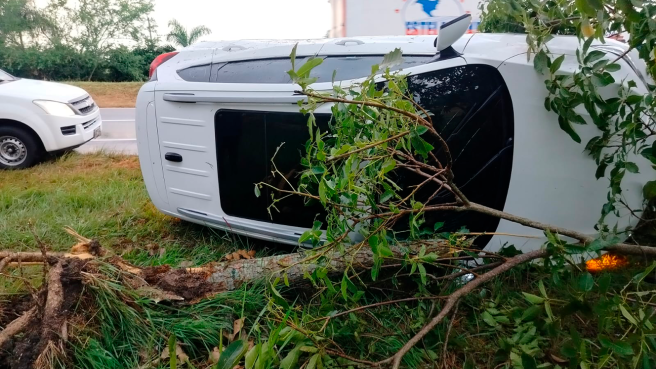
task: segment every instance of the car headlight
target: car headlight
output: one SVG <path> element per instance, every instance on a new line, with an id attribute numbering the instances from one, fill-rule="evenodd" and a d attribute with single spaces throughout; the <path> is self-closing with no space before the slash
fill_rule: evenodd
<path id="1" fill-rule="evenodd" d="M 36 100 L 33 102 L 47 113 L 47 114 L 57 116 L 63 116 L 67 117 L 76 115 L 75 111 L 68 105 L 64 103 L 52 101 L 42 100 Z"/>

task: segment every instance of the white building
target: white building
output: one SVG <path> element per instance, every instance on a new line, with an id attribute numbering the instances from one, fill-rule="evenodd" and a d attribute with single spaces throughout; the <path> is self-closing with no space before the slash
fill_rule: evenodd
<path id="1" fill-rule="evenodd" d="M 479 23 L 480 11 L 478 7 L 480 0 L 329 0 L 332 6 L 332 27 L 329 33 L 329 37 L 345 37 L 391 35 L 433 35 L 438 33 L 439 25 L 465 13 L 472 13 L 473 20 L 469 33 L 475 32 Z"/>

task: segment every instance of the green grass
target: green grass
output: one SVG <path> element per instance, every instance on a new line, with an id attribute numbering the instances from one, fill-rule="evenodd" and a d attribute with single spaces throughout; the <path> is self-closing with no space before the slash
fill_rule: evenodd
<path id="1" fill-rule="evenodd" d="M 44 163 L 28 170 L 18 171 L 0 171 L 0 248 L 17 251 L 38 250 L 34 232 L 51 251 L 67 251 L 76 241 L 63 230 L 67 225 L 83 236 L 99 240 L 102 246 L 140 265 L 171 264 L 175 266 L 184 260 L 196 265 L 221 259 L 226 253 L 242 248 L 250 249 L 256 247 L 260 253 L 267 253 L 269 245 L 202 226 L 181 221 L 161 213 L 153 206 L 147 194 L 137 157 L 105 154 L 80 155 L 74 153 L 54 161 Z"/>

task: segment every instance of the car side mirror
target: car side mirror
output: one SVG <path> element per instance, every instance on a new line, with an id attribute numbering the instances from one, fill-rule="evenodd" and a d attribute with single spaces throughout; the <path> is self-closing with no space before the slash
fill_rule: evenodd
<path id="1" fill-rule="evenodd" d="M 448 48 L 466 33 L 471 23 L 471 14 L 465 14 L 441 25 L 438 34 L 436 44 L 437 52 L 439 53 Z"/>

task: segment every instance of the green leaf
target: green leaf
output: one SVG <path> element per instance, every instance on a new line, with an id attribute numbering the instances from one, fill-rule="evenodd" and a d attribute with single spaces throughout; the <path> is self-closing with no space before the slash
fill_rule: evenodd
<path id="1" fill-rule="evenodd" d="M 585 273 L 579 277 L 578 284 L 578 288 L 582 291 L 588 292 L 591 291 L 594 285 L 594 280 L 592 276 L 589 272 Z"/>
<path id="2" fill-rule="evenodd" d="M 372 250 L 373 254 L 378 255 L 380 256 L 380 252 L 378 247 L 379 243 L 379 239 L 377 235 L 371 235 L 368 240 L 368 242 Z"/>
<path id="3" fill-rule="evenodd" d="M 424 140 L 417 134 L 412 133 L 411 138 L 411 144 L 414 149 L 421 155 L 424 157 L 427 157 L 428 152 L 432 151 L 434 147 Z"/>
<path id="4" fill-rule="evenodd" d="M 341 292 L 343 297 L 345 301 L 348 301 L 348 297 L 347 293 L 348 289 L 348 280 L 347 271 L 345 271 L 341 282 Z"/>
<path id="5" fill-rule="evenodd" d="M 395 168 L 396 166 L 396 160 L 395 160 L 392 158 L 388 158 L 383 162 L 382 167 L 382 174 L 385 174 L 389 172 Z"/>
<path id="6" fill-rule="evenodd" d="M 625 162 L 625 166 L 626 170 L 632 173 L 639 173 L 639 169 L 637 165 L 635 163 L 631 162 Z"/>
<path id="7" fill-rule="evenodd" d="M 261 194 L 259 186 L 256 183 L 254 190 L 254 192 L 256 197 L 260 197 Z"/>
<path id="8" fill-rule="evenodd" d="M 652 181 L 648 181 L 643 188 L 643 195 L 646 200 L 652 200 L 656 198 L 656 180 Z"/>
<path id="9" fill-rule="evenodd" d="M 545 310 L 548 316 L 550 321 L 554 321 L 554 316 L 552 311 L 551 306 L 548 300 L 547 299 L 544 303 Z"/>
<path id="10" fill-rule="evenodd" d="M 535 70 L 542 74 L 544 74 L 548 69 L 548 61 L 549 57 L 548 56 L 544 50 L 541 50 L 535 55 L 534 60 L 534 66 Z"/>
<path id="11" fill-rule="evenodd" d="M 595 10 L 588 1 L 589 0 L 576 0 L 576 5 L 579 11 L 582 13 L 586 14 L 591 17 L 596 17 L 596 12 Z"/>
<path id="12" fill-rule="evenodd" d="M 603 4 L 602 0 L 587 0 L 592 8 L 597 11 L 602 9 L 603 8 Z"/>
<path id="13" fill-rule="evenodd" d="M 569 135 L 575 142 L 580 143 L 581 143 L 581 139 L 580 137 L 573 128 L 568 120 L 559 115 L 558 119 L 560 127 L 562 130 L 569 134 Z"/>
<path id="14" fill-rule="evenodd" d="M 608 164 L 605 162 L 601 162 L 598 167 L 595 173 L 595 178 L 598 179 L 599 179 L 605 176 L 605 172 L 607 168 Z"/>
<path id="15" fill-rule="evenodd" d="M 239 363 L 239 362 L 246 353 L 248 348 L 248 343 L 244 340 L 237 340 L 228 345 L 225 349 L 220 355 L 219 360 L 214 368 L 217 369 L 231 369 Z"/>
<path id="16" fill-rule="evenodd" d="M 296 43 L 293 48 L 290 54 L 290 58 L 292 66 L 292 71 L 295 71 L 295 62 L 298 43 Z"/>
<path id="17" fill-rule="evenodd" d="M 547 296 L 546 290 L 544 284 L 542 280 L 540 280 L 538 284 L 538 289 L 539 287 L 540 292 L 545 299 L 548 299 L 548 294 Z"/>
<path id="18" fill-rule="evenodd" d="M 379 66 L 380 70 L 386 70 L 387 68 L 391 68 L 395 66 L 403 64 L 402 50 L 400 48 L 396 48 L 396 49 L 389 53 L 385 55 L 382 62 Z"/>
<path id="19" fill-rule="evenodd" d="M 539 296 L 524 292 L 522 292 L 523 295 L 526 300 L 530 303 L 535 305 L 543 303 L 545 299 Z"/>
<path id="20" fill-rule="evenodd" d="M 604 294 L 608 292 L 610 286 L 611 278 L 611 274 L 606 273 L 600 277 L 598 281 L 600 294 Z"/>
<path id="21" fill-rule="evenodd" d="M 273 295 L 274 301 L 276 304 L 281 305 L 284 309 L 288 309 L 289 308 L 289 304 L 288 303 L 282 296 L 279 292 L 276 287 L 276 285 L 279 280 L 279 277 L 274 283 L 270 285 L 270 290 Z"/>
<path id="22" fill-rule="evenodd" d="M 646 268 L 643 272 L 639 273 L 633 277 L 633 281 L 634 281 L 639 284 L 650 274 L 651 274 L 656 267 L 656 262 L 653 262 L 650 266 Z"/>
<path id="23" fill-rule="evenodd" d="M 253 369 L 255 365 L 255 363 L 261 349 L 262 345 L 263 344 L 259 343 L 258 344 L 248 351 L 248 352 L 245 356 L 245 369 Z"/>
<path id="24" fill-rule="evenodd" d="M 599 342 L 602 346 L 611 350 L 619 355 L 624 356 L 631 355 L 634 353 L 633 349 L 630 344 L 620 341 L 614 342 L 609 338 L 603 335 L 599 335 L 598 338 Z"/>
<path id="25" fill-rule="evenodd" d="M 551 74 L 555 74 L 559 69 L 564 61 L 565 55 L 562 55 L 552 61 L 552 63 L 549 69 L 550 69 Z"/>
<path id="26" fill-rule="evenodd" d="M 300 357 L 301 353 L 300 347 L 296 347 L 290 351 L 287 355 L 280 363 L 280 369 L 295 369 L 297 366 L 298 361 Z"/>
<path id="27" fill-rule="evenodd" d="M 630 24 L 632 22 L 640 22 L 642 18 L 641 18 L 640 14 L 634 7 L 630 0 L 618 0 L 616 6 L 625 14 L 628 21 L 626 23 Z"/>
<path id="28" fill-rule="evenodd" d="M 540 313 L 542 311 L 542 307 L 538 305 L 533 305 L 526 309 L 522 315 L 521 320 L 524 321 L 530 321 L 537 317 Z"/>
<path id="29" fill-rule="evenodd" d="M 602 87 L 607 86 L 614 82 L 615 81 L 613 77 L 609 74 L 608 73 L 604 74 L 593 74 L 591 77 L 592 84 L 598 87 Z"/>
<path id="30" fill-rule="evenodd" d="M 313 234 L 311 230 L 307 230 L 309 231 L 305 231 L 301 236 L 298 241 L 300 243 L 302 243 L 309 239 Z"/>
<path id="31" fill-rule="evenodd" d="M 323 60 L 323 58 L 314 57 L 310 57 L 298 70 L 297 73 L 300 78 L 306 78 L 309 74 L 313 68 L 317 67 L 318 65 L 322 64 Z"/>
<path id="32" fill-rule="evenodd" d="M 325 168 L 321 166 L 314 166 L 313 168 L 312 166 L 311 172 L 316 175 L 325 173 Z"/>
<path id="33" fill-rule="evenodd" d="M 620 305 L 619 307 L 622 314 L 630 323 L 637 326 L 639 324 L 638 323 L 635 317 L 628 311 L 624 305 Z"/>
<path id="34" fill-rule="evenodd" d="M 584 63 L 588 64 L 598 60 L 602 58 L 606 55 L 605 52 L 597 50 L 592 50 L 589 54 L 588 53 L 584 59 Z"/>
<path id="35" fill-rule="evenodd" d="M 523 351 L 521 355 L 521 360 L 523 369 L 537 369 L 537 364 L 535 358 L 534 358 Z"/>
<path id="36" fill-rule="evenodd" d="M 177 367 L 177 361 L 176 342 L 176 338 L 175 334 L 173 334 L 169 337 L 168 344 L 169 356 L 169 360 L 170 368 L 172 369 L 176 369 Z"/>
<path id="37" fill-rule="evenodd" d="M 606 65 L 604 69 L 609 72 L 615 72 L 620 70 L 621 68 L 621 66 L 619 64 L 615 63 L 607 65 Z"/>
<path id="38" fill-rule="evenodd" d="M 499 326 L 498 325 L 498 323 L 490 313 L 486 311 L 484 311 L 481 315 L 482 319 L 489 325 L 493 327 Z"/>
<path id="39" fill-rule="evenodd" d="M 321 203 L 325 206 L 327 201 L 326 196 L 327 198 L 327 192 L 326 188 L 325 181 L 321 180 L 319 184 L 319 194 Z"/>
<path id="40" fill-rule="evenodd" d="M 428 131 L 428 128 L 424 126 L 417 126 L 414 131 L 416 134 L 421 136 L 422 135 Z"/>
<path id="41" fill-rule="evenodd" d="M 314 355 L 310 358 L 310 359 L 307 366 L 306 365 L 306 369 L 319 369 L 321 366 L 321 355 L 322 354 L 318 353 Z"/>
<path id="42" fill-rule="evenodd" d="M 418 263 L 417 265 L 419 272 L 421 281 L 423 285 L 426 285 L 427 283 L 426 274 L 426 270 L 423 264 L 422 263 Z"/>
<path id="43" fill-rule="evenodd" d="M 384 203 L 391 199 L 394 196 L 394 192 L 390 190 L 386 190 L 381 196 L 379 201 L 380 203 Z"/>
<path id="44" fill-rule="evenodd" d="M 436 222 L 434 225 L 434 231 L 436 232 L 444 226 L 444 222 Z"/>

